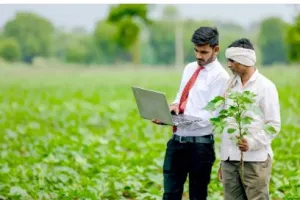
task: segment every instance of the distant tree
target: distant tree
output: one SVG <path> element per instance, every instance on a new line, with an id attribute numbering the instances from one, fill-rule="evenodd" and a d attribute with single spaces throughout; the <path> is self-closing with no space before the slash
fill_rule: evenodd
<path id="1" fill-rule="evenodd" d="M 86 59 L 86 63 L 89 64 L 101 64 L 101 60 L 102 60 L 104 56 L 102 52 L 99 49 L 96 44 L 94 37 L 93 37 L 89 35 L 84 38 L 83 39 L 82 41 L 87 50 Z"/>
<path id="2" fill-rule="evenodd" d="M 68 36 L 69 39 L 66 46 L 65 53 L 65 58 L 67 62 L 79 63 L 86 64 L 100 63 L 101 56 L 94 39 L 92 36 L 84 32 L 79 33 L 73 30 L 73 32 L 69 33 Z"/>
<path id="3" fill-rule="evenodd" d="M 175 54 L 175 66 L 178 67 L 183 67 L 184 65 L 184 61 L 183 42 L 183 22 L 180 18 L 180 14 L 179 11 L 175 5 L 166 5 L 163 10 L 163 14 L 162 16 L 163 20 L 171 24 L 174 29 L 173 31 L 175 40 L 175 44 L 174 48 Z"/>
<path id="4" fill-rule="evenodd" d="M 146 65 L 153 65 L 157 64 L 156 61 L 155 53 L 156 49 L 154 49 L 151 45 L 149 41 L 146 41 L 141 44 L 142 53 L 141 51 L 141 62 Z"/>
<path id="5" fill-rule="evenodd" d="M 66 61 L 70 63 L 86 63 L 87 54 L 88 54 L 87 50 L 84 45 L 83 45 L 79 43 L 69 45 L 66 49 Z"/>
<path id="6" fill-rule="evenodd" d="M 63 27 L 61 27 L 56 29 L 54 33 L 53 40 L 52 56 L 57 58 L 62 61 L 72 63 L 76 63 L 76 62 L 84 64 L 96 64 L 101 62 L 101 55 L 93 36 L 84 29 L 85 28 L 79 27 L 74 28 L 70 31 L 65 31 Z M 78 55 L 78 58 L 75 56 Z"/>
<path id="7" fill-rule="evenodd" d="M 265 65 L 271 65 L 275 63 L 287 63 L 287 52 L 285 40 L 285 34 L 286 34 L 285 30 L 287 26 L 280 18 L 275 17 L 271 17 L 266 19 L 261 22 L 259 35 L 258 38 L 258 47 L 260 48 L 262 59 L 262 64 Z"/>
<path id="8" fill-rule="evenodd" d="M 102 56 L 100 62 L 102 64 L 112 64 L 116 62 L 119 58 L 120 54 L 118 54 L 119 50 L 118 39 L 118 30 L 117 26 L 116 26 L 110 22 L 104 21 L 99 21 L 97 23 L 93 34 L 95 43 Z"/>
<path id="9" fill-rule="evenodd" d="M 50 21 L 44 18 L 32 13 L 24 12 L 18 12 L 14 18 L 6 23 L 4 27 L 4 36 L 11 37 L 15 38 L 19 45 L 21 50 L 21 56 L 22 60 L 27 62 L 31 62 L 35 56 L 39 56 L 46 57 L 50 55 L 51 46 L 52 40 L 52 36 L 54 28 Z"/>
<path id="10" fill-rule="evenodd" d="M 20 50 L 19 46 L 17 42 L 14 38 L 5 38 L 0 40 L 0 57 L 7 61 L 17 61 L 20 57 Z"/>
<path id="11" fill-rule="evenodd" d="M 71 38 L 69 34 L 65 32 L 64 28 L 62 27 L 58 27 L 60 28 L 56 28 L 53 34 L 53 46 L 51 56 L 54 57 L 55 57 L 62 61 L 65 61 L 65 54 L 66 48 Z"/>
<path id="12" fill-rule="evenodd" d="M 296 19 L 294 24 L 291 25 L 288 30 L 287 37 L 288 48 L 288 52 L 289 60 L 293 62 L 300 62 L 300 14 L 299 14 Z"/>
<path id="13" fill-rule="evenodd" d="M 81 52 L 84 52 L 84 59 L 82 59 L 82 62 L 86 64 L 99 63 L 101 58 L 100 52 L 95 41 L 95 38 L 88 33 L 83 27 L 77 27 L 72 29 L 71 33 L 69 33 L 69 35 L 70 41 L 68 42 L 69 46 L 70 44 L 74 46 L 72 47 L 76 47 L 76 46 L 81 48 Z"/>
<path id="14" fill-rule="evenodd" d="M 175 60 L 175 49 L 174 51 L 175 43 L 175 34 L 168 34 L 174 32 L 174 24 L 171 24 L 166 21 L 154 21 L 149 27 L 149 42 L 151 46 L 154 50 L 155 64 L 166 65 L 173 65 Z"/>
<path id="15" fill-rule="evenodd" d="M 140 59 L 139 50 L 139 38 L 141 30 L 139 23 L 144 23 L 148 24 L 150 21 L 148 17 L 148 6 L 145 4 L 122 4 L 115 6 L 111 7 L 109 14 L 106 21 L 113 23 L 117 28 L 116 40 L 120 47 L 130 52 L 133 62 L 137 64 L 140 62 L 139 57 Z"/>

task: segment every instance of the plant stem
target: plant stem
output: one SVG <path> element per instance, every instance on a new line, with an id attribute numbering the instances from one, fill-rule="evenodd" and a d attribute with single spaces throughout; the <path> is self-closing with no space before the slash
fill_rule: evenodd
<path id="1" fill-rule="evenodd" d="M 243 185 L 244 183 L 244 164 L 243 157 L 243 153 L 244 152 L 240 151 L 241 155 L 241 178 Z"/>
<path id="2" fill-rule="evenodd" d="M 241 121 L 242 113 L 239 102 L 237 100 L 238 110 L 238 117 L 239 121 L 238 119 L 239 136 L 239 140 L 241 140 L 243 138 L 242 131 Z M 244 152 L 240 151 L 241 155 L 241 161 L 240 159 L 241 167 L 241 178 L 243 185 L 244 183 L 244 168 L 243 153 Z"/>

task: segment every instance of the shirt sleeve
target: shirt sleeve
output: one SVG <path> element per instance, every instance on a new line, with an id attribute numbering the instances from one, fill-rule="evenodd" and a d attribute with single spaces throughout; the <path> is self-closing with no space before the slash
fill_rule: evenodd
<path id="1" fill-rule="evenodd" d="M 280 108 L 278 93 L 276 88 L 275 85 L 270 86 L 272 87 L 267 87 L 264 91 L 263 97 L 260 102 L 260 104 L 264 117 L 264 124 L 273 126 L 276 131 L 276 133 L 271 133 L 264 131 L 266 130 L 261 130 L 255 133 L 252 133 L 251 136 L 246 135 L 245 137 L 247 140 L 249 146 L 249 150 L 257 150 L 263 147 L 270 145 L 273 139 L 277 136 L 279 132 L 281 127 Z"/>

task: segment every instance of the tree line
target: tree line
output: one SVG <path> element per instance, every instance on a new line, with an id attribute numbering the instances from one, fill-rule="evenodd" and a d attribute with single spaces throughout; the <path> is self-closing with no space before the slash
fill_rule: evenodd
<path id="1" fill-rule="evenodd" d="M 71 63 L 109 65 L 120 65 L 124 63 L 129 63 L 151 65 L 166 65 L 171 66 L 180 65 L 194 60 L 193 47 L 191 41 L 191 36 L 194 30 L 203 25 L 209 25 L 218 27 L 220 35 L 220 47 L 221 51 L 218 57 L 221 62 L 225 62 L 224 52 L 227 46 L 234 40 L 243 37 L 247 37 L 252 40 L 258 53 L 260 65 L 288 64 L 300 61 L 300 13 L 295 19 L 293 23 L 289 24 L 277 17 L 272 17 L 264 19 L 260 22 L 254 25 L 248 30 L 239 25 L 229 22 L 203 20 L 180 19 L 175 7 L 167 6 L 164 10 L 160 19 L 158 20 L 149 19 L 148 15 L 150 7 L 144 4 L 120 4 L 112 7 L 106 19 L 100 20 L 96 23 L 94 30 L 90 33 L 82 28 L 75 28 L 71 31 L 66 31 L 60 28 L 55 27 L 52 22 L 45 18 L 36 14 L 28 12 L 18 12 L 11 20 L 7 21 L 0 33 L 0 57 L 5 60 L 11 62 L 19 61 L 28 63 L 32 63 L 35 58 L 40 57 L 47 59 L 54 58 L 62 62 Z"/>

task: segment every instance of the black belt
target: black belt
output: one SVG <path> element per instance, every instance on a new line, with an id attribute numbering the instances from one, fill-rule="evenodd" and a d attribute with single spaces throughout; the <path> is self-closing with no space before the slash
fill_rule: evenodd
<path id="1" fill-rule="evenodd" d="M 181 136 L 174 134 L 172 138 L 173 140 L 178 141 L 181 143 L 203 143 L 210 144 L 214 143 L 214 139 L 213 135 L 199 136 Z"/>

